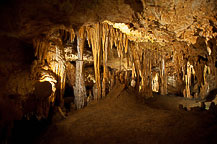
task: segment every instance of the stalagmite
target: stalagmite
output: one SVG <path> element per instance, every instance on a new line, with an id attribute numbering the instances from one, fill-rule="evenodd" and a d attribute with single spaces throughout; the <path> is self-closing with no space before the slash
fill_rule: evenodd
<path id="1" fill-rule="evenodd" d="M 111 86 L 110 90 L 114 87 L 115 81 L 115 76 L 113 70 L 111 73 L 110 84 L 110 88 Z"/>
<path id="2" fill-rule="evenodd" d="M 161 95 L 166 95 L 167 93 L 167 74 L 165 64 L 165 59 L 164 56 L 161 60 L 161 74 L 160 79 L 161 77 L 161 82 L 160 91 Z"/>
<path id="3" fill-rule="evenodd" d="M 191 80 L 192 82 L 191 78 L 192 80 L 191 75 L 193 74 L 195 78 L 195 72 L 193 66 L 193 64 L 192 66 L 188 60 L 187 64 L 186 69 L 187 67 L 187 74 L 185 76 L 185 80 L 184 78 L 185 82 L 185 88 L 183 92 L 184 97 L 190 98 L 194 98 L 193 97 L 191 94 L 191 89 L 190 91 L 191 84 Z M 197 97 L 197 94 L 196 95 Z"/>
<path id="4" fill-rule="evenodd" d="M 152 91 L 157 92 L 159 91 L 159 74 L 158 73 L 154 73 L 153 75 L 152 82 Z"/>
<path id="5" fill-rule="evenodd" d="M 203 100 L 207 95 L 209 91 L 209 83 L 207 81 L 206 76 L 207 78 L 207 73 L 210 74 L 210 70 L 208 66 L 205 65 L 203 71 L 203 83 L 201 84 L 200 95 L 200 96 Z"/>
<path id="6" fill-rule="evenodd" d="M 129 81 L 128 75 L 128 71 L 125 71 L 125 77 L 124 75 L 125 82 L 125 86 L 128 86 L 128 79 Z"/>
<path id="7" fill-rule="evenodd" d="M 76 62 L 76 79 L 74 89 L 75 100 L 75 104 L 77 109 L 80 109 L 84 107 L 84 100 L 86 97 L 86 90 L 84 82 L 83 73 L 83 56 L 84 42 L 85 38 L 84 40 L 84 27 L 82 27 L 81 29 L 80 27 L 79 33 L 77 35 L 77 46 L 78 56 L 78 60 Z"/>
<path id="8" fill-rule="evenodd" d="M 133 62 L 132 71 L 132 79 L 135 79 L 136 76 L 134 63 Z"/>
<path id="9" fill-rule="evenodd" d="M 187 75 L 185 75 L 186 87 L 185 92 L 186 90 L 186 97 L 188 98 L 192 98 L 191 94 L 190 93 L 191 77 L 191 66 L 189 62 L 187 62 Z"/>

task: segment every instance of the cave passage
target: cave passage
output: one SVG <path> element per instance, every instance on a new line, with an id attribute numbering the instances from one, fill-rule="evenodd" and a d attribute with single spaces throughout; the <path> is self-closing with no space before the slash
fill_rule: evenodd
<path id="1" fill-rule="evenodd" d="M 217 5 L 216 0 L 188 0 L 184 2 L 180 0 L 175 1 L 171 0 L 95 0 L 91 1 L 85 0 L 38 1 L 12 0 L 8 1 L 4 0 L 0 4 L 0 17 L 1 21 L 0 30 L 0 79 L 1 83 L 0 90 L 0 143 L 6 144 L 23 143 L 110 143 L 216 143 L 217 117 L 217 30 Z"/>

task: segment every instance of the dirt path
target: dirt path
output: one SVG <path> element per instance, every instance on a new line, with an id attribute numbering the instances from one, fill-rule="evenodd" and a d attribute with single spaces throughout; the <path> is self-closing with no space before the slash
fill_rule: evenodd
<path id="1" fill-rule="evenodd" d="M 213 117 L 213 116 L 206 113 L 194 113 L 170 109 L 162 105 L 158 105 L 157 100 L 146 104 L 142 104 L 137 101 L 134 94 L 126 90 L 125 90 L 118 96 L 112 96 L 101 101 L 97 104 L 92 104 L 82 110 L 77 111 L 74 113 L 69 115 L 66 120 L 61 121 L 50 126 L 47 131 L 40 140 L 40 144 L 91 144 L 95 143 L 100 144 L 106 144 L 121 143 L 126 144 L 136 143 L 140 144 L 169 143 L 184 143 L 214 143 L 217 135 L 216 131 L 217 129 L 216 122 Z M 172 103 L 169 100 L 165 102 Z"/>

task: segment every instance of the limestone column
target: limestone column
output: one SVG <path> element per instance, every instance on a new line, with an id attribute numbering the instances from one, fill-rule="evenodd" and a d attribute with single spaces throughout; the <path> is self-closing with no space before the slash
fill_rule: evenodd
<path id="1" fill-rule="evenodd" d="M 187 65 L 187 75 L 185 75 L 186 85 L 186 97 L 188 98 L 192 98 L 190 92 L 191 78 L 191 66 L 188 60 Z"/>
<path id="2" fill-rule="evenodd" d="M 167 93 L 167 75 L 165 66 L 165 62 L 164 58 L 162 58 L 161 63 L 161 75 L 160 73 L 161 77 L 160 75 L 161 80 L 160 91 L 161 95 L 166 95 Z"/>
<path id="3" fill-rule="evenodd" d="M 79 34 L 77 36 L 77 46 L 78 56 L 78 60 L 76 62 L 76 77 L 74 89 L 75 100 L 75 104 L 77 109 L 80 109 L 84 107 L 84 100 L 86 96 L 86 91 L 83 75 L 83 56 L 84 40 L 83 33 L 81 32 L 80 34 L 80 31 L 83 31 L 81 30 L 80 29 Z"/>

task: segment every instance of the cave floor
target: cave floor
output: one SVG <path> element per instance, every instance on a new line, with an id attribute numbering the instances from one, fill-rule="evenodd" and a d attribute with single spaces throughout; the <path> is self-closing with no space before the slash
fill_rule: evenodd
<path id="1" fill-rule="evenodd" d="M 111 144 L 116 143 L 143 143 L 147 144 L 160 143 L 208 143 L 215 143 L 217 127 L 215 116 L 206 112 L 191 112 L 178 110 L 176 104 L 181 98 L 170 98 L 163 96 L 159 96 L 159 99 L 156 98 L 143 103 L 137 100 L 135 94 L 129 90 L 124 90 L 117 96 L 111 96 L 99 101 L 97 104 L 91 104 L 81 110 L 72 112 L 68 115 L 67 119 L 59 121 L 50 125 L 46 132 L 40 138 L 37 143 L 45 144 L 78 143 L 86 144 L 97 143 Z"/>

